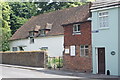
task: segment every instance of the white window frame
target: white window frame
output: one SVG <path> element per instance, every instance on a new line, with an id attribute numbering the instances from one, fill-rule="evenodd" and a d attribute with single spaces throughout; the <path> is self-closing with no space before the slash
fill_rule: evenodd
<path id="1" fill-rule="evenodd" d="M 73 27 L 73 35 L 78 34 L 80 34 L 80 29 L 79 31 L 80 27 L 79 28 L 77 27 L 81 25 L 79 24 L 74 24 Z M 78 30 L 75 30 L 75 26 L 76 28 Z"/>
<path id="2" fill-rule="evenodd" d="M 109 28 L 109 12 L 107 11 L 102 11 L 98 13 L 99 19 L 99 28 L 102 29 Z M 108 14 L 105 14 L 106 13 Z M 100 14 L 101 14 L 101 15 L 100 16 Z M 101 20 L 100 21 L 100 19 L 101 19 Z"/>
<path id="3" fill-rule="evenodd" d="M 75 49 L 75 45 L 71 45 L 73 46 L 70 46 L 70 56 L 75 56 L 75 51 L 76 51 Z"/>
<path id="4" fill-rule="evenodd" d="M 87 49 L 88 50 L 88 54 L 89 54 L 89 45 L 81 45 L 80 46 L 80 56 L 85 56 L 87 57 L 89 55 L 87 55 L 86 55 L 85 50 Z M 82 54 L 82 50 L 84 50 L 84 51 L 83 55 Z M 87 46 L 88 46 L 88 48 L 84 47 Z M 81 48 L 81 46 L 83 46 L 83 48 Z"/>

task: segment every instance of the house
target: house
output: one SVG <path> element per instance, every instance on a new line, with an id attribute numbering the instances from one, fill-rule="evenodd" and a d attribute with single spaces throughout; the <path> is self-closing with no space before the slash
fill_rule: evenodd
<path id="1" fill-rule="evenodd" d="M 77 6 L 79 7 L 74 7 L 61 10 L 59 10 L 47 13 L 41 14 L 37 16 L 32 17 L 31 19 L 18 29 L 12 37 L 11 36 L 10 43 L 10 47 L 11 51 L 29 51 L 40 50 L 44 50 L 48 51 L 48 56 L 52 57 L 56 57 L 61 56 L 63 55 L 64 45 L 63 47 L 64 43 L 64 31 L 62 26 L 61 25 L 66 22 L 71 21 L 71 19 L 75 21 L 78 21 L 80 18 L 81 13 L 79 13 L 83 10 L 81 10 L 81 6 Z"/>
<path id="2" fill-rule="evenodd" d="M 100 74 L 115 75 L 120 76 L 120 32 L 119 34 L 120 30 L 120 21 L 119 23 L 120 17 L 120 0 L 116 0 L 112 1 L 107 1 L 101 2 L 103 1 L 93 3 L 93 6 L 91 7 L 92 17 L 92 49 L 93 65 L 93 73 L 96 74 Z"/>
<path id="3" fill-rule="evenodd" d="M 91 4 L 89 2 L 89 4 L 81 6 L 80 10 L 82 11 L 78 13 L 80 13 L 79 18 L 78 20 L 75 20 L 71 18 L 70 20 L 69 18 L 69 21 L 64 23 L 63 25 L 64 31 L 64 51 L 63 58 L 64 64 L 63 62 L 64 66 L 63 65 L 64 69 L 71 70 L 76 70 L 82 72 L 91 72 L 92 70 L 92 60 L 91 45 L 91 23 L 90 16 L 91 18 L 90 9 Z"/>

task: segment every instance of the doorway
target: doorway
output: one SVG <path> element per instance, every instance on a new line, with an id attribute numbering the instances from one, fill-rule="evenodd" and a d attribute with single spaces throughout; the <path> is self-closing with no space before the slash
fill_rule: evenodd
<path id="1" fill-rule="evenodd" d="M 98 48 L 98 74 L 105 74 L 105 48 Z"/>

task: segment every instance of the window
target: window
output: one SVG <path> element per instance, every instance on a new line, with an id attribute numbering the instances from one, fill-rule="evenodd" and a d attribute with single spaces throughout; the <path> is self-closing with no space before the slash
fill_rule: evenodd
<path id="1" fill-rule="evenodd" d="M 110 27 L 108 25 L 108 12 L 99 12 L 99 22 L 100 28 Z"/>
<path id="2" fill-rule="evenodd" d="M 75 56 L 75 46 L 70 46 L 70 54 L 71 56 Z"/>
<path id="3" fill-rule="evenodd" d="M 34 43 L 34 37 L 30 37 L 30 44 Z"/>
<path id="4" fill-rule="evenodd" d="M 80 34 L 80 24 L 76 24 L 74 25 L 73 26 L 73 34 Z"/>
<path id="5" fill-rule="evenodd" d="M 12 51 L 17 51 L 17 47 L 12 47 Z"/>
<path id="6" fill-rule="evenodd" d="M 24 51 L 23 47 L 19 47 L 20 51 Z"/>
<path id="7" fill-rule="evenodd" d="M 34 32 L 32 30 L 30 33 L 29 31 L 29 36 L 32 37 L 34 37 Z"/>
<path id="8" fill-rule="evenodd" d="M 47 51 L 48 49 L 48 47 L 41 47 L 40 50 Z"/>
<path id="9" fill-rule="evenodd" d="M 32 32 L 29 32 L 30 44 L 34 43 L 34 31 L 30 31 Z"/>
<path id="10" fill-rule="evenodd" d="M 40 36 L 45 36 L 45 30 L 40 30 Z"/>
<path id="11" fill-rule="evenodd" d="M 80 48 L 80 56 L 88 56 L 89 50 L 89 46 L 87 45 L 81 45 Z"/>

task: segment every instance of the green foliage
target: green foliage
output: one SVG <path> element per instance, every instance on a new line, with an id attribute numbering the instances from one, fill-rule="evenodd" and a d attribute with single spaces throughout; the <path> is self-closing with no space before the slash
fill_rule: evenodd
<path id="1" fill-rule="evenodd" d="M 77 6 L 85 4 L 86 3 L 80 2 L 53 2 L 49 3 L 45 2 L 37 2 L 35 3 L 39 9 L 37 12 L 37 14 L 49 12 L 62 9 L 72 7 L 77 7 Z"/>
<path id="2" fill-rule="evenodd" d="M 22 26 L 27 20 L 28 22 L 29 17 L 30 19 L 32 15 L 33 17 L 37 12 L 36 13 L 37 9 L 37 8 L 34 3 L 28 2 L 15 2 L 13 3 L 9 2 L 9 4 L 11 8 L 11 13 L 10 17 L 11 21 L 10 19 L 10 24 L 12 32 L 10 33 L 14 34 L 18 28 Z"/>
<path id="3" fill-rule="evenodd" d="M 2 47 L 2 51 L 6 51 L 9 50 L 9 39 L 11 35 L 11 32 L 9 24 L 10 22 L 9 23 L 10 19 L 10 5 L 9 7 L 8 3 L 4 2 L 2 3 L 0 3 L 2 8 L 2 15 L 1 19 L 2 23 L 2 29 L 1 27 L 2 33 L 2 40 L 1 41 L 2 45 L 1 43 Z"/>
<path id="4" fill-rule="evenodd" d="M 63 66 L 63 59 L 61 58 L 57 58 L 51 57 L 53 58 L 48 58 L 48 65 L 46 66 L 50 69 L 55 67 L 54 66 L 57 68 L 62 68 Z"/>

